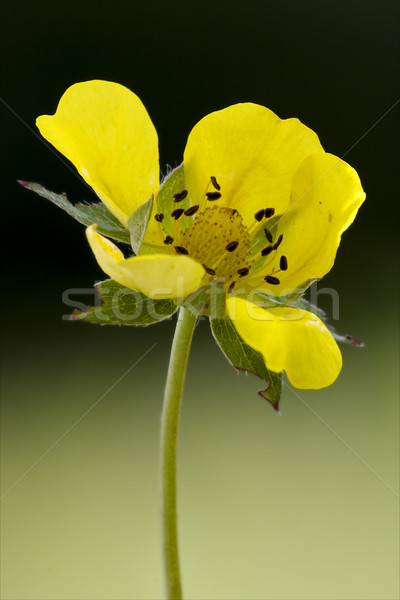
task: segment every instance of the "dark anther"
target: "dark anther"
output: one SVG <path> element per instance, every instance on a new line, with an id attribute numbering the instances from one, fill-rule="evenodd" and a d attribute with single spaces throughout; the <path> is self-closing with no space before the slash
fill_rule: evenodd
<path id="1" fill-rule="evenodd" d="M 275 209 L 273 208 L 266 208 L 265 211 L 265 218 L 269 218 L 273 216 L 275 213 Z"/>
<path id="2" fill-rule="evenodd" d="M 215 189 L 219 191 L 221 188 L 221 187 L 218 183 L 215 177 L 213 176 L 211 176 L 211 182 Z"/>
<path id="3" fill-rule="evenodd" d="M 266 256 L 270 254 L 273 250 L 273 246 L 267 246 L 261 251 L 261 255 L 264 256 Z"/>
<path id="4" fill-rule="evenodd" d="M 188 191 L 186 190 L 182 190 L 181 192 L 174 194 L 174 202 L 179 202 L 183 200 L 183 199 L 187 197 L 188 193 Z"/>
<path id="5" fill-rule="evenodd" d="M 174 240 L 173 239 L 171 236 L 167 235 L 167 236 L 164 240 L 164 244 L 172 244 Z"/>
<path id="6" fill-rule="evenodd" d="M 228 293 L 230 293 L 233 289 L 235 285 L 236 281 L 232 281 L 232 282 L 229 287 L 228 289 Z"/>
<path id="7" fill-rule="evenodd" d="M 184 214 L 187 216 L 191 216 L 195 214 L 198 210 L 199 209 L 199 205 L 194 205 L 186 210 Z"/>
<path id="8" fill-rule="evenodd" d="M 276 250 L 279 246 L 281 243 L 283 238 L 283 234 L 281 234 L 278 238 L 273 247 L 274 250 Z"/>
<path id="9" fill-rule="evenodd" d="M 207 192 L 206 195 L 208 200 L 213 201 L 213 200 L 217 200 L 221 197 L 221 193 L 219 192 Z"/>
<path id="10" fill-rule="evenodd" d="M 171 217 L 175 218 L 175 220 L 179 219 L 179 217 L 183 214 L 184 210 L 185 209 L 176 209 L 171 213 Z"/>
<path id="11" fill-rule="evenodd" d="M 164 214 L 160 213 L 158 214 L 156 214 L 154 218 L 155 218 L 156 221 L 161 222 L 162 222 L 164 218 Z"/>
<path id="12" fill-rule="evenodd" d="M 288 262 L 286 256 L 282 255 L 280 259 L 280 268 L 282 271 L 286 271 L 288 267 Z"/>
<path id="13" fill-rule="evenodd" d="M 241 277 L 242 277 L 246 276 L 249 272 L 249 268 L 245 267 L 238 269 L 237 272 L 240 276 Z"/>
<path id="14" fill-rule="evenodd" d="M 239 242 L 237 241 L 233 241 L 229 243 L 228 243 L 226 247 L 226 249 L 227 251 L 232 252 L 238 247 Z"/>
<path id="15" fill-rule="evenodd" d="M 263 279 L 268 283 L 274 285 L 276 285 L 280 284 L 280 280 L 276 277 L 269 275 L 268 275 Z"/>
<path id="16" fill-rule="evenodd" d="M 238 211 L 236 209 L 232 209 L 232 216 L 236 214 Z"/>
<path id="17" fill-rule="evenodd" d="M 209 268 L 205 265 L 203 265 L 204 268 L 207 273 L 207 274 L 211 275 L 215 275 L 216 271 L 214 269 L 210 268 Z"/>
<path id="18" fill-rule="evenodd" d="M 187 255 L 188 255 L 188 251 L 183 247 L 179 246 L 174 246 L 175 249 L 178 254 Z"/>
<path id="19" fill-rule="evenodd" d="M 262 209 L 255 213 L 254 217 L 259 223 L 264 217 L 265 211 L 266 210 Z"/>
<path id="20" fill-rule="evenodd" d="M 264 228 L 265 235 L 267 239 L 271 244 L 273 240 L 273 238 L 272 233 L 266 228 Z"/>

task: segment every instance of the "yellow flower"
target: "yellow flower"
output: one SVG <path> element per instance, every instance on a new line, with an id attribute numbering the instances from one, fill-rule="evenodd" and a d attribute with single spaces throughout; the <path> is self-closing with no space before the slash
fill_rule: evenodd
<path id="1" fill-rule="evenodd" d="M 316 134 L 296 119 L 282 120 L 267 108 L 250 103 L 237 104 L 206 116 L 191 130 L 184 154 L 184 184 L 170 199 L 162 213 L 157 204 L 159 183 L 158 143 L 155 129 L 143 105 L 136 95 L 121 85 L 103 81 L 89 81 L 71 86 L 62 97 L 54 116 L 39 116 L 37 123 L 42 135 L 70 160 L 110 211 L 125 225 L 133 212 L 151 197 L 155 198 L 154 209 L 145 237 L 144 254 L 126 258 L 112 242 L 98 233 L 95 224 L 87 229 L 88 240 L 101 268 L 118 283 L 151 297 L 184 299 L 200 288 L 216 282 L 226 291 L 226 310 L 242 339 L 262 355 L 269 369 L 276 372 L 285 371 L 292 384 L 300 388 L 318 388 L 331 385 L 341 369 L 341 354 L 330 332 L 316 315 L 292 307 L 260 308 L 255 293 L 271 296 L 286 296 L 306 282 L 320 278 L 332 268 L 342 233 L 352 222 L 365 196 L 357 173 L 344 161 L 324 151 Z"/>

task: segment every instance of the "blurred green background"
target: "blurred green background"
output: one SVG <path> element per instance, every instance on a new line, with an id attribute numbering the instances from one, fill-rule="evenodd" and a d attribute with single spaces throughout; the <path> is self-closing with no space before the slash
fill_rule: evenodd
<path id="1" fill-rule="evenodd" d="M 50 2 L 46 0 L 3 7 L 2 127 L 3 301 L 2 416 L 2 599 L 16 599 L 160 599 L 163 593 L 158 506 L 158 436 L 161 401 L 174 322 L 143 329 L 97 327 L 63 320 L 62 292 L 67 288 L 88 287 L 103 277 L 86 243 L 81 226 L 50 204 L 17 186 L 17 178 L 36 181 L 57 192 L 66 191 L 71 201 L 94 200 L 94 195 L 33 132 L 36 115 L 53 112 L 62 93 L 72 83 L 93 78 L 109 79 L 130 87 L 143 100 L 160 135 L 161 166 L 179 164 L 189 130 L 205 114 L 243 100 L 266 105 L 282 117 L 296 116 L 318 133 L 325 149 L 344 158 L 358 170 L 368 196 L 352 229 L 344 235 L 334 269 L 322 283 L 337 290 L 340 300 L 339 330 L 365 341 L 364 349 L 343 347 L 344 368 L 337 382 L 325 391 L 305 392 L 285 387 L 279 416 L 257 394 L 258 380 L 233 372 L 211 338 L 206 321 L 199 323 L 190 360 L 182 417 L 179 452 L 179 502 L 183 581 L 187 599 L 342 599 L 398 599 L 398 298 L 396 260 L 398 229 L 398 111 L 398 2 L 332 1 L 179 1 Z"/>

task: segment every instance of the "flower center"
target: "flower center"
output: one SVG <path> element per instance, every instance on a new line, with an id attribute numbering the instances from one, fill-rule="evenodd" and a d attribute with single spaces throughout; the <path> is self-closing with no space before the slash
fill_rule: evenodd
<path id="1" fill-rule="evenodd" d="M 154 217 L 166 234 L 169 229 L 173 237 L 169 233 L 162 242 L 178 254 L 187 255 L 202 264 L 207 274 L 205 278 L 207 283 L 214 279 L 219 279 L 224 283 L 229 293 L 233 291 L 238 279 L 246 278 L 248 284 L 259 283 L 259 277 L 262 272 L 263 281 L 272 286 L 280 285 L 280 279 L 275 275 L 288 269 L 288 261 L 285 255 L 280 255 L 279 268 L 276 262 L 278 257 L 277 252 L 283 238 L 283 234 L 278 234 L 276 225 L 267 223 L 275 214 L 275 209 L 271 207 L 259 209 L 254 215 L 254 223 L 248 228 L 238 210 L 225 206 L 217 206 L 222 194 L 221 186 L 213 175 L 211 176 L 205 192 L 204 203 L 195 205 L 186 204 L 190 201 L 188 190 L 184 189 L 174 195 L 171 203 L 182 203 L 169 214 L 175 222 L 172 227 L 164 228 L 164 213 L 158 213 Z M 177 225 L 181 217 L 192 217 L 186 229 L 182 221 Z M 211 187 L 212 191 L 206 191 Z"/>
<path id="2" fill-rule="evenodd" d="M 236 276 L 239 269 L 246 268 L 247 262 L 245 258 L 249 250 L 250 242 L 248 231 L 239 213 L 233 209 L 214 205 L 205 208 L 197 214 L 191 225 L 184 231 L 179 236 L 175 241 L 175 250 L 187 254 L 202 264 L 209 275 L 213 277 L 223 278 L 228 282 Z"/>

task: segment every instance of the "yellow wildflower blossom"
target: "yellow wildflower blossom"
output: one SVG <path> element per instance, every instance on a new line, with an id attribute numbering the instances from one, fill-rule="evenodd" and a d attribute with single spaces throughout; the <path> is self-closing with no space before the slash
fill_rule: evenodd
<path id="1" fill-rule="evenodd" d="M 144 254 L 126 258 L 116 245 L 98 233 L 94 224 L 87 229 L 87 237 L 100 267 L 117 282 L 151 297 L 184 299 L 200 288 L 216 282 L 225 289 L 227 312 L 242 339 L 262 355 L 269 369 L 278 372 L 284 370 L 292 384 L 300 388 L 320 388 L 331 384 L 340 372 L 341 356 L 335 341 L 326 327 L 315 314 L 292 307 L 262 308 L 254 302 L 254 292 L 276 296 L 287 295 L 309 280 L 319 279 L 332 268 L 342 233 L 352 222 L 365 196 L 356 171 L 342 160 L 324 151 L 316 134 L 296 119 L 282 120 L 267 108 L 250 103 L 237 104 L 206 116 L 194 127 L 189 136 L 183 159 L 184 186 L 171 196 L 168 211 L 160 212 L 157 207 L 159 184 L 158 144 L 156 131 L 142 103 L 136 95 L 121 85 L 103 81 L 89 81 L 71 86 L 62 97 L 54 116 L 39 116 L 37 123 L 42 135 L 70 160 L 110 211 L 126 226 L 130 215 L 147 200 L 154 196 L 154 208 L 145 237 Z"/>

